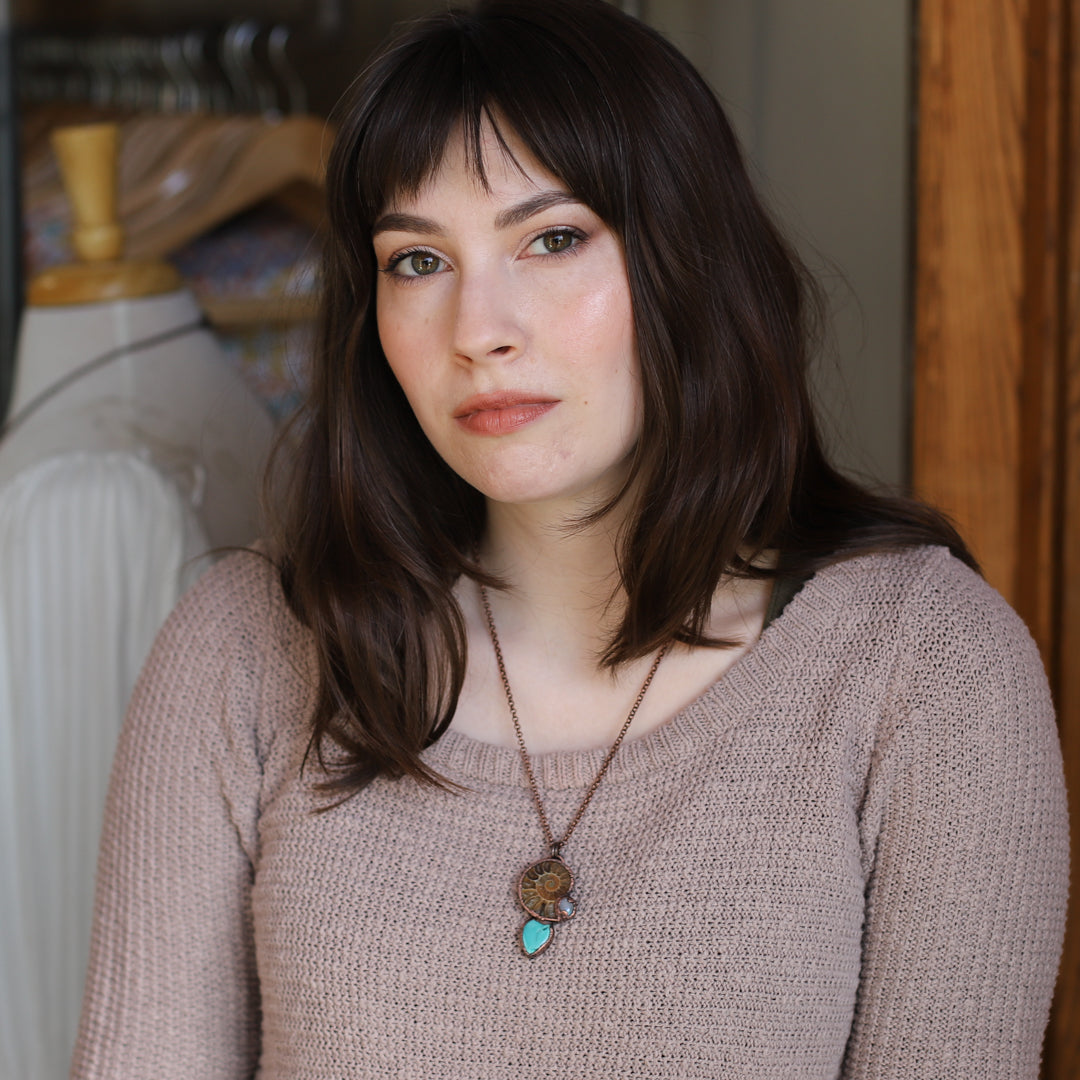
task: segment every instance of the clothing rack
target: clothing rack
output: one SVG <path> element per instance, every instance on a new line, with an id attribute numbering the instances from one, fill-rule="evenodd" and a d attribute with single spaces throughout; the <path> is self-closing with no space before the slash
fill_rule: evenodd
<path id="1" fill-rule="evenodd" d="M 273 115 L 303 114 L 308 108 L 308 90 L 294 64 L 290 44 L 294 30 L 285 24 L 266 25 L 252 19 L 237 19 L 222 28 L 195 28 L 168 34 L 107 33 L 88 35 L 45 33 L 22 33 L 17 40 L 17 61 L 21 99 L 25 105 L 55 102 L 84 103 L 106 109 L 137 112 L 259 113 Z"/>
<path id="2" fill-rule="evenodd" d="M 5 416 L 13 382 L 18 328 L 23 299 L 21 244 L 21 180 L 13 37 L 11 27 L 10 0 L 0 0 L 0 422 Z"/>

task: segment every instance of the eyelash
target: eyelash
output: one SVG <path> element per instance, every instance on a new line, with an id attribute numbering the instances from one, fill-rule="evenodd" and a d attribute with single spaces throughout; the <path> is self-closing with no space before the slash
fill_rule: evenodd
<path id="1" fill-rule="evenodd" d="M 424 246 L 414 246 L 395 253 L 388 259 L 385 266 L 379 268 L 380 272 L 402 284 L 414 284 L 426 277 L 431 277 L 436 275 L 414 275 L 396 274 L 396 269 L 404 260 L 415 254 L 431 254 L 446 264 L 450 262 Z M 528 247 L 545 237 L 563 234 L 568 234 L 576 241 L 572 246 L 562 251 L 554 252 L 545 252 L 542 257 L 549 259 L 574 256 L 588 242 L 589 236 L 581 230 L 570 226 L 547 227 L 530 238 L 526 246 Z"/>
<path id="2" fill-rule="evenodd" d="M 407 275 L 394 273 L 401 262 L 415 254 L 436 254 L 423 247 L 414 247 L 397 252 L 388 259 L 386 265 L 379 268 L 380 272 L 403 283 L 411 284 L 429 275 Z M 440 255 L 435 257 L 445 262 Z"/>

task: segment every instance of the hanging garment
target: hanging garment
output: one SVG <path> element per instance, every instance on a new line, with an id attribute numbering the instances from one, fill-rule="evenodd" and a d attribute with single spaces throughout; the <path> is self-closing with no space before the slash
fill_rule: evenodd
<path id="1" fill-rule="evenodd" d="M 0 1079 L 53 1080 L 66 1075 L 77 1026 L 87 954 L 98 838 L 111 758 L 129 694 L 154 635 L 185 586 L 199 574 L 209 546 L 249 544 L 258 534 L 258 481 L 274 428 L 270 417 L 226 363 L 189 292 L 115 302 L 26 309 L 12 414 L 21 418 L 0 445 L 0 867 Z"/>
<path id="2" fill-rule="evenodd" d="M 27 469 L 0 491 L 0 844 L 4 863 L 0 892 L 0 1076 L 53 1080 L 66 1074 L 78 1012 L 89 935 L 95 857 L 110 761 L 127 699 L 155 633 L 198 567 L 192 560 L 207 548 L 205 539 L 186 500 L 161 472 L 128 452 L 59 454 Z"/>

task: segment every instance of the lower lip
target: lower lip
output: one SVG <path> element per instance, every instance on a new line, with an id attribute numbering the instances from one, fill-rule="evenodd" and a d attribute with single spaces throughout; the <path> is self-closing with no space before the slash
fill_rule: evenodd
<path id="1" fill-rule="evenodd" d="M 558 402 L 539 402 L 479 411 L 457 417 L 457 422 L 470 432 L 483 435 L 502 435 L 521 428 L 535 421 L 555 407 Z"/>

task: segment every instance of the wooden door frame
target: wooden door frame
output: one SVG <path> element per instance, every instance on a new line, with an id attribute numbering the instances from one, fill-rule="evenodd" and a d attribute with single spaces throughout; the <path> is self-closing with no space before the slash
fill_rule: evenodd
<path id="1" fill-rule="evenodd" d="M 1058 709 L 1074 836 L 1080 823 L 1080 228 L 1080 0 L 921 0 L 916 21 L 917 105 L 915 208 L 912 476 L 914 491 L 952 515 L 993 583 L 1025 619 L 1042 651 Z M 1057 1080 L 1080 1075 L 1080 920 L 1073 904 L 1044 1057 L 1044 1075 Z M 1078 896 L 1075 869 L 1071 894 Z"/>

